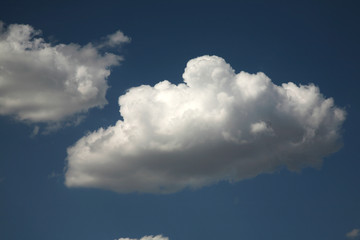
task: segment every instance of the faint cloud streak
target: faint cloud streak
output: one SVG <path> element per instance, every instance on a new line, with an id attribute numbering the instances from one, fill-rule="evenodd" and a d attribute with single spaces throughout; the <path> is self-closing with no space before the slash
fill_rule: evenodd
<path id="1" fill-rule="evenodd" d="M 350 239 L 354 239 L 358 237 L 360 237 L 360 229 L 357 228 L 352 230 L 346 234 L 346 237 Z"/>

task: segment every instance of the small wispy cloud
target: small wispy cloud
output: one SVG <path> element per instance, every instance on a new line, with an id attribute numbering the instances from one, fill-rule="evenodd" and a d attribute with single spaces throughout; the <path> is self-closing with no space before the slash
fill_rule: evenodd
<path id="1" fill-rule="evenodd" d="M 119 30 L 114 33 L 106 36 L 101 43 L 96 46 L 99 48 L 109 47 L 112 48 L 117 47 L 123 45 L 124 43 L 128 43 L 131 42 L 131 38 L 125 35 L 122 31 Z"/>
<path id="2" fill-rule="evenodd" d="M 35 126 L 30 136 L 31 137 L 33 138 L 38 135 L 40 128 L 39 126 Z"/>
<path id="3" fill-rule="evenodd" d="M 358 237 L 360 237 L 360 229 L 358 228 L 356 228 L 352 230 L 346 234 L 346 237 L 350 239 L 354 239 Z"/>
<path id="4" fill-rule="evenodd" d="M 57 173 L 53 171 L 52 173 L 48 175 L 48 178 L 54 178 L 62 176 L 62 174 L 58 173 Z"/>
<path id="5" fill-rule="evenodd" d="M 167 237 L 161 236 L 163 235 L 158 235 L 154 236 L 150 235 L 151 236 L 145 236 L 139 239 L 137 238 L 125 238 L 113 239 L 116 240 L 169 240 L 169 238 Z"/>

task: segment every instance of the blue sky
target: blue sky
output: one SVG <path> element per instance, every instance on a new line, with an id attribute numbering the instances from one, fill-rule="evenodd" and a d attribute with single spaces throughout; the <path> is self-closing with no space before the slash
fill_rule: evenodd
<path id="1" fill-rule="evenodd" d="M 360 20 L 357 1 L 68 1 L 4 1 L 0 5 L 0 19 L 4 24 L 0 46 L 0 128 L 1 141 L 0 162 L 0 239 L 109 240 L 124 238 L 137 239 L 161 234 L 171 240 L 226 239 L 360 239 L 360 167 L 357 136 L 359 132 L 358 95 Z M 40 29 L 44 44 L 37 49 L 47 49 L 42 56 L 32 45 L 22 52 L 10 47 L 20 37 L 4 40 L 11 32 L 21 28 L 23 32 Z M 322 105 L 324 110 L 312 118 L 305 114 Z M 229 90 L 235 81 L 248 95 Z M 315 99 L 305 111 L 301 101 L 308 98 Z M 334 105 L 325 106 L 327 98 L 334 98 Z M 183 83 L 183 71 L 186 86 L 180 91 L 177 84 Z M 161 139 L 155 130 L 169 134 Z M 211 104 L 214 95 L 221 104 Z M 297 134 L 308 137 L 300 141 Z M 339 111 L 346 113 L 342 121 Z M 290 81 L 296 85 L 281 85 Z M 121 115 L 118 100 L 121 95 Z M 5 82 L 15 83 L 8 88 Z M 333 129 L 334 139 L 328 136 Z M 12 101 L 19 105 L 5 105 Z M 53 81 L 59 84 L 46 84 Z"/>

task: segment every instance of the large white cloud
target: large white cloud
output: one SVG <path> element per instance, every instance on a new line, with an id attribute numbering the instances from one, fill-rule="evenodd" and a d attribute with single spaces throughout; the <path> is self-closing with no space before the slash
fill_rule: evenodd
<path id="1" fill-rule="evenodd" d="M 145 236 L 140 239 L 126 238 L 120 238 L 117 240 L 169 240 L 169 238 L 167 237 L 163 237 L 162 235 L 158 235 L 154 236 L 150 235 L 152 236 Z"/>
<path id="2" fill-rule="evenodd" d="M 203 56 L 189 61 L 183 75 L 184 83 L 174 85 L 167 81 L 160 82 L 153 87 L 145 85 L 129 89 L 127 93 L 119 98 L 120 112 L 124 119 L 105 129 L 101 128 L 83 137 L 73 146 L 68 149 L 66 183 L 67 187 L 93 187 L 113 190 L 119 192 L 134 192 L 169 193 L 188 187 L 195 188 L 211 184 L 222 180 L 237 181 L 264 173 L 270 173 L 282 166 L 286 166 L 291 170 L 298 170 L 307 166 L 320 166 L 324 157 L 338 150 L 341 145 L 341 125 L 345 118 L 345 112 L 334 106 L 333 99 L 324 97 L 315 85 L 298 86 L 291 82 L 277 86 L 263 73 L 251 74 L 244 72 L 236 73 L 222 58 L 214 56 Z"/>
<path id="3" fill-rule="evenodd" d="M 52 45 L 39 36 L 41 32 L 28 25 L 12 24 L 7 27 L 0 21 L 0 115 L 11 115 L 23 121 L 52 123 L 66 120 L 79 113 L 83 113 L 93 107 L 103 107 L 107 102 L 105 97 L 108 86 L 106 78 L 110 75 L 110 67 L 118 64 L 122 60 L 121 56 L 109 53 L 104 54 L 98 51 L 104 45 L 113 47 L 130 40 L 119 31 L 106 37 L 104 42 L 97 47 L 90 43 L 84 46 L 76 44 L 62 44 Z"/>

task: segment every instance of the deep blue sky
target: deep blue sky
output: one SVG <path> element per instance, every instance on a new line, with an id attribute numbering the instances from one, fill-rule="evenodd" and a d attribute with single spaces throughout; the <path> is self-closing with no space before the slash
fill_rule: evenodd
<path id="1" fill-rule="evenodd" d="M 34 125 L 21 123 L 7 116 L 0 116 L 0 239 L 9 240 L 27 239 L 32 240 L 111 240 L 122 237 L 140 238 L 145 235 L 163 234 L 173 240 L 197 240 L 240 239 L 249 240 L 272 239 L 285 240 L 346 239 L 345 234 L 355 228 L 360 228 L 360 155 L 358 151 L 359 120 L 359 96 L 360 14 L 360 5 L 355 1 L 115 1 L 5 1 L 0 2 L 0 19 L 8 24 L 16 23 L 27 24 L 42 30 L 44 38 L 55 42 L 84 44 L 97 40 L 119 29 L 132 39 L 131 43 L 124 46 L 120 53 L 126 58 L 120 66 L 114 67 L 108 81 L 111 87 L 107 94 L 108 105 L 102 110 L 92 109 L 80 126 L 63 128 L 52 134 L 30 137 Z M 343 148 L 338 152 L 326 158 L 321 169 L 306 168 L 298 174 L 285 169 L 273 174 L 267 174 L 236 183 L 223 182 L 197 190 L 186 190 L 170 195 L 132 194 L 119 194 L 102 190 L 77 188 L 69 189 L 64 186 L 63 170 L 65 165 L 66 148 L 73 144 L 87 132 L 114 124 L 119 118 L 117 98 L 129 88 L 143 84 L 154 84 L 165 79 L 178 84 L 187 61 L 205 54 L 221 56 L 238 72 L 242 70 L 252 73 L 263 71 L 277 84 L 290 81 L 299 84 L 315 83 L 326 97 L 333 97 L 337 106 L 345 109 L 348 114 L 343 127 Z"/>

